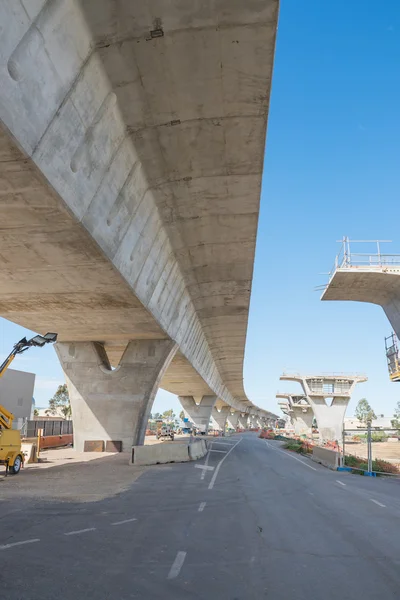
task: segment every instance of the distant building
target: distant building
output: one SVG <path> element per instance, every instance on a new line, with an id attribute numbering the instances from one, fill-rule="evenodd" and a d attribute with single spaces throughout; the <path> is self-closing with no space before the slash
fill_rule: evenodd
<path id="1" fill-rule="evenodd" d="M 8 369 L 0 380 L 0 404 L 14 414 L 13 429 L 20 429 L 26 420 L 32 418 L 34 405 L 33 404 L 33 396 L 35 380 L 35 374 L 12 369 Z"/>
<path id="2" fill-rule="evenodd" d="M 379 417 L 376 419 L 372 420 L 371 425 L 372 429 L 376 428 L 385 430 L 392 428 L 391 419 L 394 417 Z M 352 429 L 365 429 L 366 425 L 355 417 L 345 417 L 344 422 L 344 426 L 345 430 Z"/>

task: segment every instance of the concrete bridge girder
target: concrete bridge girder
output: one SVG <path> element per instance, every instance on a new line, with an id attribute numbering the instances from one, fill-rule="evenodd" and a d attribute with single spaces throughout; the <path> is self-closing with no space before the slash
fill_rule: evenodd
<path id="1" fill-rule="evenodd" d="M 157 28 L 150 8 L 138 0 L 118 4 L 117 13 L 114 0 L 48 0 L 25 9 L 20 2 L 1 4 L 0 21 L 7 23 L 0 44 L 4 65 L 0 80 L 2 90 L 0 176 L 7 182 L 7 202 L 0 202 L 1 228 L 10 230 L 0 241 L 0 252 L 6 249 L 11 261 L 0 267 L 1 316 L 37 331 L 57 330 L 60 341 L 73 344 L 101 340 L 115 367 L 131 341 L 172 340 L 179 345 L 180 366 L 177 353 L 163 377 L 165 389 L 184 391 L 180 376 L 187 378 L 186 360 L 203 382 L 185 387 L 206 395 L 209 390 L 237 409 L 248 404 L 241 377 L 252 274 L 267 113 L 277 22 L 278 0 L 255 0 L 251 6 L 241 1 L 217 12 L 212 0 L 203 2 L 201 10 L 187 12 L 181 7 L 157 3 Z M 17 226 L 20 236 L 12 235 Z"/>

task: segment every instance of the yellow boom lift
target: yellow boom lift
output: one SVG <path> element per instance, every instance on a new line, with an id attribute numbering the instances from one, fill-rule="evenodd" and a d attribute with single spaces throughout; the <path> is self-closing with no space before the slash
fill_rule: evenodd
<path id="1" fill-rule="evenodd" d="M 14 415 L 0 404 L 0 464 L 4 464 L 6 468 L 6 473 L 14 474 L 18 474 L 23 465 L 24 459 L 21 449 L 21 442 L 20 431 L 12 429 Z M 36 335 L 28 341 L 25 337 L 15 344 L 11 352 L 0 366 L 0 378 L 2 377 L 16 356 L 24 352 L 32 346 L 42 347 L 48 343 L 54 343 L 57 339 L 57 333 L 48 333 L 44 336 Z"/>

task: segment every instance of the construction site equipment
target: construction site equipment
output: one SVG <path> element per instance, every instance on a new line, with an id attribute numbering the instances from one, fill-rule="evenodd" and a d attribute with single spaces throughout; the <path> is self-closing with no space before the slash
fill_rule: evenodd
<path id="1" fill-rule="evenodd" d="M 170 438 L 172 442 L 174 439 L 174 432 L 173 428 L 170 424 L 166 424 L 161 420 L 157 420 L 157 433 L 156 435 L 157 439 L 161 439 Z"/>
<path id="2" fill-rule="evenodd" d="M 3 406 L 0 404 L 0 464 L 6 465 L 6 473 L 14 474 L 18 474 L 24 463 L 24 456 L 21 446 L 21 435 L 19 430 L 12 429 L 12 424 L 15 416 Z M 29 348 L 33 346 L 41 347 L 48 343 L 54 343 L 57 339 L 57 333 L 48 333 L 44 336 L 38 335 L 28 340 L 25 337 L 14 345 L 13 349 L 2 364 L 0 366 L 0 377 L 2 377 L 16 356 L 24 352 Z"/>
<path id="3" fill-rule="evenodd" d="M 388 368 L 390 380 L 394 382 L 400 382 L 400 375 L 399 354 L 397 338 L 394 332 L 391 335 L 385 338 L 385 348 Z"/>

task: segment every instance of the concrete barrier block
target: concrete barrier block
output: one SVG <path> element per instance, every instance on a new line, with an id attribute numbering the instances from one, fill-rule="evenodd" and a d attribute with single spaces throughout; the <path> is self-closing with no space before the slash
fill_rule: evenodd
<path id="1" fill-rule="evenodd" d="M 172 443 L 166 443 L 138 446 L 133 446 L 132 449 L 130 464 L 137 465 L 143 465 L 162 464 L 172 462 L 185 462 L 190 460 L 189 447 L 187 443 L 170 442 Z"/>
<path id="2" fill-rule="evenodd" d="M 189 455 L 191 460 L 196 460 L 200 458 L 204 457 L 207 452 L 206 440 L 199 440 L 194 442 L 189 445 Z"/>
<path id="3" fill-rule="evenodd" d="M 331 449 L 323 447 L 315 446 L 313 449 L 312 460 L 329 468 L 333 470 L 337 470 L 338 468 L 343 466 L 343 459 L 341 453 Z"/>

